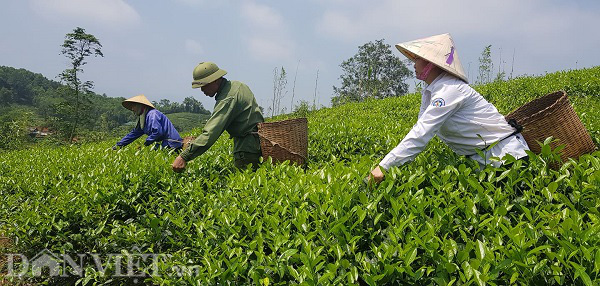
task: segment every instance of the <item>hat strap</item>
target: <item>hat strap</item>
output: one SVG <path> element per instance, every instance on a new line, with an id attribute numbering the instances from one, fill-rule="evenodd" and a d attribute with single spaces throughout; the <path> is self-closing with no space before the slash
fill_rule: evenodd
<path id="1" fill-rule="evenodd" d="M 417 79 L 424 81 L 426 80 L 430 73 L 433 68 L 433 64 L 430 62 L 428 62 L 428 63 L 424 68 L 422 72 L 417 76 Z"/>

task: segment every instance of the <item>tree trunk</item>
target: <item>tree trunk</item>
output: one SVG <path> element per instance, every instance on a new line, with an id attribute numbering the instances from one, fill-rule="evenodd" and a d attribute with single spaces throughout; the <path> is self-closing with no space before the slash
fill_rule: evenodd
<path id="1" fill-rule="evenodd" d="M 75 91 L 76 99 L 74 113 L 75 116 L 71 132 L 69 138 L 70 143 L 72 143 L 75 135 L 77 124 L 78 126 L 78 122 L 79 102 L 79 86 L 77 77 L 77 73 L 75 71 Z"/>

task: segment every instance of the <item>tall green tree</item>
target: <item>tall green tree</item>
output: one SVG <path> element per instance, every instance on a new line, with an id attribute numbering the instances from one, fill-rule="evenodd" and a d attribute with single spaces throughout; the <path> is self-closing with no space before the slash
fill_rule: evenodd
<path id="1" fill-rule="evenodd" d="M 59 76 L 61 80 L 67 87 L 64 91 L 64 95 L 67 100 L 63 102 L 61 110 L 62 115 L 62 119 L 67 120 L 68 124 L 62 127 L 68 127 L 69 140 L 73 140 L 75 135 L 81 118 L 80 114 L 87 109 L 86 102 L 82 100 L 82 96 L 90 92 L 93 87 L 93 81 L 82 81 L 80 76 L 83 72 L 83 67 L 86 63 L 86 58 L 90 56 L 99 56 L 103 57 L 101 50 L 102 46 L 97 38 L 93 35 L 87 34 L 83 28 L 77 27 L 72 32 L 67 34 L 62 47 L 61 54 L 67 57 L 71 62 L 71 67 L 63 71 Z"/>
<path id="2" fill-rule="evenodd" d="M 361 101 L 369 97 L 378 98 L 383 98 L 402 95 L 408 92 L 408 84 L 404 81 L 413 74 L 406 66 L 399 57 L 393 54 L 390 45 L 384 43 L 384 39 L 369 42 L 359 47 L 357 54 L 345 61 L 340 66 L 344 73 L 339 77 L 342 83 L 340 87 L 333 86 L 334 93 L 337 95 L 332 98 L 332 104 L 336 105 L 351 101 Z"/>

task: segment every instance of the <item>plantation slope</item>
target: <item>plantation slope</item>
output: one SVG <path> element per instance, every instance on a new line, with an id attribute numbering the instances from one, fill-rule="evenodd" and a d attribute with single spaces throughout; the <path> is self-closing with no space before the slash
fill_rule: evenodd
<path id="1" fill-rule="evenodd" d="M 149 275 L 143 278 L 146 284 L 185 285 L 247 284 L 264 285 L 365 285 L 599 285 L 600 278 L 600 152 L 586 155 L 555 170 L 547 167 L 555 154 L 547 147 L 540 156 L 531 156 L 528 167 L 518 161 L 510 167 L 478 169 L 477 164 L 453 153 L 438 140 L 433 140 L 425 151 L 411 163 L 389 171 L 384 182 L 376 188 L 367 187 L 362 180 L 377 162 L 402 139 L 416 121 L 420 100 L 418 93 L 402 97 L 348 104 L 335 108 L 326 108 L 309 114 L 309 162 L 306 168 L 282 164 L 264 164 L 255 172 L 233 170 L 230 141 L 225 135 L 204 155 L 189 163 L 185 174 L 172 173 L 170 165 L 176 154 L 143 148 L 140 141 L 117 151 L 110 150 L 114 141 L 55 148 L 41 146 L 35 149 L 0 153 L 0 233 L 12 237 L 12 253 L 20 253 L 30 258 L 45 249 L 53 253 L 94 253 L 104 256 L 125 251 L 166 254 L 155 266 L 141 260 L 139 270 Z M 537 96 L 561 89 L 569 91 L 575 109 L 597 143 L 600 139 L 599 103 L 599 67 L 524 78 L 476 87 L 505 114 Z M 107 275 L 101 275 L 93 263 L 88 261 L 82 282 L 130 285 L 140 277 L 114 277 L 114 264 L 106 262 Z M 81 276 L 30 278 L 27 283 L 74 284 Z M 178 273 L 174 269 L 193 269 Z M 198 134 L 198 128 L 186 134 Z"/>

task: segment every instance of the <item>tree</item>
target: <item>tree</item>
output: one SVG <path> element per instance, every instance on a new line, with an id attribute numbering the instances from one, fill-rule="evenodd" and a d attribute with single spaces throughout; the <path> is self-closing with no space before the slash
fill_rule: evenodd
<path id="1" fill-rule="evenodd" d="M 152 102 L 155 108 L 165 114 L 180 112 L 177 110 L 179 104 L 176 102 L 171 102 L 170 100 L 166 99 L 162 99 L 158 102 L 154 101 Z"/>
<path id="2" fill-rule="evenodd" d="M 165 114 L 185 112 L 200 114 L 210 114 L 211 112 L 205 109 L 202 103 L 193 97 L 189 96 L 184 99 L 183 103 L 173 102 L 167 99 L 162 99 L 158 102 L 154 101 L 152 103 L 155 107 L 158 110 Z"/>
<path id="3" fill-rule="evenodd" d="M 16 96 L 15 92 L 11 89 L 0 86 L 0 102 L 5 103 L 3 104 L 9 105 L 13 100 Z"/>
<path id="4" fill-rule="evenodd" d="M 504 81 L 505 77 L 506 77 L 506 73 L 504 70 L 504 66 L 505 62 L 502 61 L 502 50 L 500 47 L 499 57 L 498 72 L 494 80 L 495 81 Z"/>
<path id="5" fill-rule="evenodd" d="M 81 81 L 80 76 L 83 71 L 82 66 L 86 64 L 85 58 L 91 56 L 99 56 L 103 57 L 101 50 L 102 46 L 97 38 L 91 34 L 87 34 L 83 28 L 77 27 L 72 32 L 67 34 L 63 43 L 61 53 L 71 60 L 71 68 L 64 70 L 59 76 L 62 82 L 66 84 L 67 88 L 64 95 L 67 100 L 63 103 L 63 107 L 67 107 L 63 111 L 69 112 L 63 118 L 68 120 L 70 127 L 69 139 L 72 141 L 76 133 L 77 128 L 80 119 L 79 115 L 81 111 L 85 111 L 86 107 L 80 97 L 85 94 L 90 92 L 93 87 L 93 82 L 89 81 Z"/>
<path id="6" fill-rule="evenodd" d="M 491 49 L 492 45 L 487 45 L 484 49 L 479 60 L 479 72 L 478 81 L 476 81 L 480 84 L 487 83 L 491 81 L 491 72 L 493 68 L 493 63 L 491 57 Z"/>
<path id="7" fill-rule="evenodd" d="M 292 92 L 292 96 L 291 101 L 290 110 L 293 110 L 294 103 L 295 91 L 296 82 L 300 60 L 298 60 L 298 62 L 294 78 Z"/>
<path id="8" fill-rule="evenodd" d="M 287 92 L 286 88 L 287 84 L 287 73 L 282 65 L 280 72 L 278 68 L 274 68 L 273 89 L 273 103 L 271 111 L 271 116 L 275 116 L 280 109 L 280 104 L 281 100 Z"/>
<path id="9" fill-rule="evenodd" d="M 26 108 L 20 107 L 22 108 L 9 109 L 9 111 L 5 114 L 0 113 L 0 150 L 7 150 L 23 148 L 23 144 L 29 141 L 28 131 L 27 128 L 29 123 L 30 125 L 34 116 L 33 113 Z"/>
<path id="10" fill-rule="evenodd" d="M 202 103 L 194 98 L 195 97 L 188 96 L 190 97 L 186 97 L 183 101 L 184 111 L 186 112 L 202 114 L 210 114 L 210 112 L 204 108 Z"/>
<path id="11" fill-rule="evenodd" d="M 384 43 L 383 39 L 373 42 L 369 42 L 359 47 L 358 53 L 340 65 L 344 73 L 340 78 L 343 84 L 339 88 L 335 86 L 333 88 L 336 95 L 332 99 L 333 106 L 350 101 L 361 101 L 369 97 L 381 98 L 404 95 L 408 90 L 408 85 L 404 81 L 412 74 L 400 58 L 393 54 L 390 45 Z"/>

